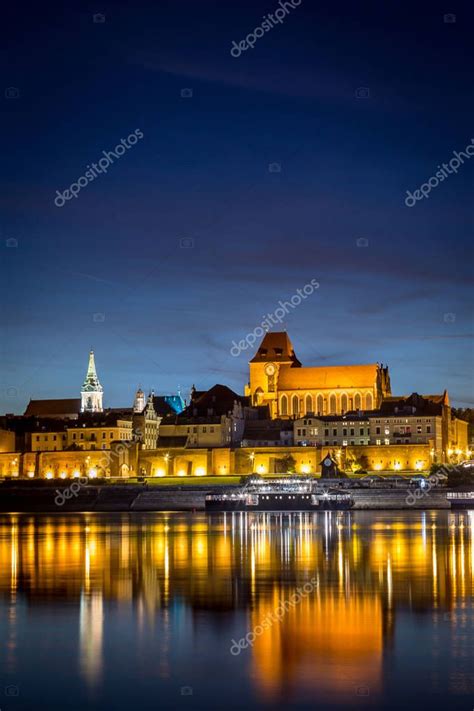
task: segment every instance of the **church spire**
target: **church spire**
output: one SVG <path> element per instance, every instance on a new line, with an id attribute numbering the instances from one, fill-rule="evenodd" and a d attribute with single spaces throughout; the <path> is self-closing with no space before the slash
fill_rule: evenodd
<path id="1" fill-rule="evenodd" d="M 81 412 L 103 412 L 102 402 L 103 389 L 99 381 L 96 370 L 94 354 L 93 350 L 91 350 L 89 356 L 88 368 L 85 380 L 82 387 L 81 394 Z"/>
<path id="2" fill-rule="evenodd" d="M 92 379 L 98 382 L 98 379 L 96 370 L 94 354 L 93 350 L 91 350 L 89 355 L 88 372 L 87 370 L 86 380 L 91 379 Z"/>

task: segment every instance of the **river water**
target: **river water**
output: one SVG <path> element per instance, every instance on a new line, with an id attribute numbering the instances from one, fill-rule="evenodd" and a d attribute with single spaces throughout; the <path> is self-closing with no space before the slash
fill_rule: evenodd
<path id="1" fill-rule="evenodd" d="M 193 709 L 363 709 L 474 709 L 474 512 L 407 511 L 399 512 L 333 512 L 313 514 L 193 514 L 177 513 L 0 515 L 0 709 L 6 711 L 43 709 L 50 711 Z"/>

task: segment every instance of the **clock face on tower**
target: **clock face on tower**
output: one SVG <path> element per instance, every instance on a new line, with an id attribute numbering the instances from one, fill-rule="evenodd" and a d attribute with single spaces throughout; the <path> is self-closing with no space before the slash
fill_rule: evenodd
<path id="1" fill-rule="evenodd" d="M 265 373 L 269 376 L 271 376 L 275 374 L 276 370 L 275 365 L 272 363 L 268 363 L 265 367 Z"/>
<path id="2" fill-rule="evenodd" d="M 324 465 L 327 467 L 331 466 L 332 462 L 330 458 L 326 457 L 324 461 Z"/>

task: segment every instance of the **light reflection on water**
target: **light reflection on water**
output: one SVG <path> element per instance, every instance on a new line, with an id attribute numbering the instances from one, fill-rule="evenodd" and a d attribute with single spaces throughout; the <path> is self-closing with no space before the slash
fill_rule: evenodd
<path id="1" fill-rule="evenodd" d="M 317 514 L 126 514 L 4 515 L 0 517 L 0 622 L 3 641 L 0 658 L 5 683 L 20 686 L 15 708 L 64 709 L 66 695 L 69 709 L 125 709 L 139 700 L 140 708 L 218 708 L 337 707 L 406 708 L 430 704 L 430 708 L 471 708 L 474 695 L 474 544 L 474 512 L 349 512 Z M 229 652 L 233 639 L 239 640 L 313 577 L 319 582 L 314 591 L 256 637 L 253 646 L 234 657 Z"/>

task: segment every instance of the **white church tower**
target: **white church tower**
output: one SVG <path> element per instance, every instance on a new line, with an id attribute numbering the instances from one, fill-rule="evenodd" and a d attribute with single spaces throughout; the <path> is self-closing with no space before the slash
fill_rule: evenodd
<path id="1" fill-rule="evenodd" d="M 140 414 L 144 411 L 146 404 L 145 395 L 141 388 L 139 387 L 136 393 L 134 401 L 133 410 L 135 414 Z"/>
<path id="2" fill-rule="evenodd" d="M 96 371 L 94 356 L 94 352 L 91 349 L 89 356 L 89 361 L 87 373 L 81 392 L 81 412 L 103 412 L 103 407 L 102 401 L 103 395 L 103 388 L 99 381 Z"/>

